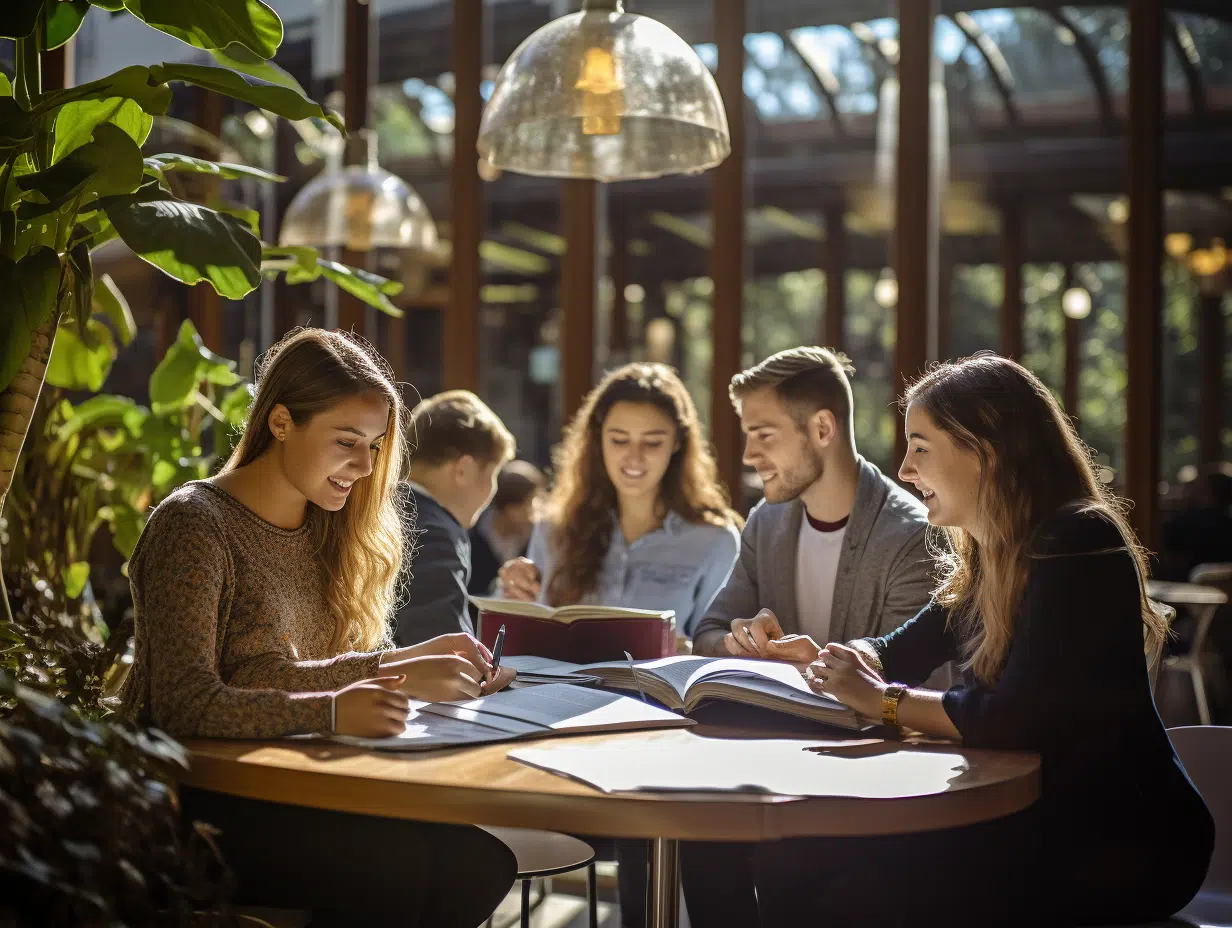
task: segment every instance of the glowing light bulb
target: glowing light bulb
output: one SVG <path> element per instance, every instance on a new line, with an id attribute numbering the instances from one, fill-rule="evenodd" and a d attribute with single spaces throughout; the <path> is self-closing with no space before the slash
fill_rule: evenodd
<path id="1" fill-rule="evenodd" d="M 599 47 L 588 47 L 585 52 L 581 77 L 574 86 L 584 92 L 582 102 L 583 127 L 583 135 L 615 135 L 620 133 L 621 117 L 624 111 L 623 84 L 614 56 L 609 50 Z"/>
<path id="2" fill-rule="evenodd" d="M 892 274 L 884 273 L 882 277 L 878 279 L 873 288 L 873 299 L 884 308 L 894 307 L 897 303 L 899 292 L 897 280 Z"/>
<path id="3" fill-rule="evenodd" d="M 1062 295 L 1062 308 L 1065 315 L 1070 318 L 1076 320 L 1084 319 L 1091 313 L 1092 301 L 1090 293 L 1084 287 L 1071 287 Z"/>
<path id="4" fill-rule="evenodd" d="M 1164 243 L 1165 251 L 1172 257 L 1178 259 L 1182 258 L 1188 253 L 1192 246 L 1192 236 L 1187 233 L 1172 233 L 1165 236 Z"/>

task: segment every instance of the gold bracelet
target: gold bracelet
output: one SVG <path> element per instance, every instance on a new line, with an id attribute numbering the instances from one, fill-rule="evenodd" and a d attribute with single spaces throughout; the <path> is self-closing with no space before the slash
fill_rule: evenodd
<path id="1" fill-rule="evenodd" d="M 882 693 L 882 718 L 883 724 L 893 727 L 899 727 L 897 714 L 899 701 L 907 693 L 909 688 L 904 684 L 894 683 L 888 685 Z"/>

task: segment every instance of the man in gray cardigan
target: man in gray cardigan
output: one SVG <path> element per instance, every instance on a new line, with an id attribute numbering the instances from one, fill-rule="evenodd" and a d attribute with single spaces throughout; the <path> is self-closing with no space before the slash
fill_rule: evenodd
<path id="1" fill-rule="evenodd" d="M 743 531 L 740 556 L 728 581 L 696 628 L 694 654 L 774 658 L 804 664 L 816 659 L 818 646 L 888 633 L 910 619 L 926 604 L 933 586 L 933 563 L 925 545 L 926 508 L 857 453 L 852 432 L 851 363 L 840 354 L 819 347 L 802 347 L 778 353 L 732 379 L 729 392 L 746 434 L 745 463 L 755 468 L 764 483 L 764 500 L 754 508 Z"/>
<path id="2" fill-rule="evenodd" d="M 763 481 L 765 498 L 751 513 L 742 534 L 741 553 L 728 581 L 696 628 L 693 653 L 715 656 L 759 657 L 789 661 L 803 668 L 825 644 L 885 634 L 900 626 L 926 605 L 933 586 L 933 564 L 925 545 L 926 508 L 856 453 L 853 435 L 849 361 L 840 354 L 818 347 L 802 347 L 779 353 L 733 378 L 729 391 L 746 435 L 745 463 L 755 468 Z M 680 871 L 691 923 L 696 927 L 759 924 L 757 893 L 749 845 L 686 842 L 681 846 Z M 947 686 L 948 671 L 929 684 Z"/>

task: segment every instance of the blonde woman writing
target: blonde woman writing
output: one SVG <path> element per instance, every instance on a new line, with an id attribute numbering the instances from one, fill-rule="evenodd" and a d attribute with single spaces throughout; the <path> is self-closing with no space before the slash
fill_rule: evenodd
<path id="1" fill-rule="evenodd" d="M 122 693 L 126 713 L 181 737 L 265 738 L 308 733 L 388 736 L 404 730 L 409 698 L 450 701 L 494 691 L 508 682 L 508 675 L 493 675 L 487 650 L 468 634 L 441 636 L 409 649 L 389 650 L 389 626 L 403 554 L 403 528 L 395 489 L 404 454 L 400 425 L 405 413 L 388 366 L 366 343 L 335 332 L 304 328 L 284 338 L 264 359 L 249 419 L 234 453 L 218 476 L 177 489 L 151 516 L 129 566 L 137 622 L 134 667 Z M 220 827 L 222 851 L 238 880 L 237 902 L 256 905 L 312 907 L 315 925 L 454 925 L 472 928 L 493 910 L 515 878 L 515 859 L 501 843 L 479 829 L 387 820 L 184 789 L 181 799 L 185 815 Z"/>

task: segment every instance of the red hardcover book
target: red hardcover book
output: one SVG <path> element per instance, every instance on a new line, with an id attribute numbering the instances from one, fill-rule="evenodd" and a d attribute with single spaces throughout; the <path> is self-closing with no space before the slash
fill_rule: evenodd
<path id="1" fill-rule="evenodd" d="M 589 605 L 576 605 L 554 608 L 542 604 L 511 600 L 470 597 L 480 611 L 480 639 L 490 648 L 494 647 L 496 636 L 502 624 L 507 628 L 502 655 L 533 655 L 576 663 L 623 659 L 626 651 L 635 659 L 654 659 L 676 654 L 675 615 L 671 610 L 662 612 Z"/>

